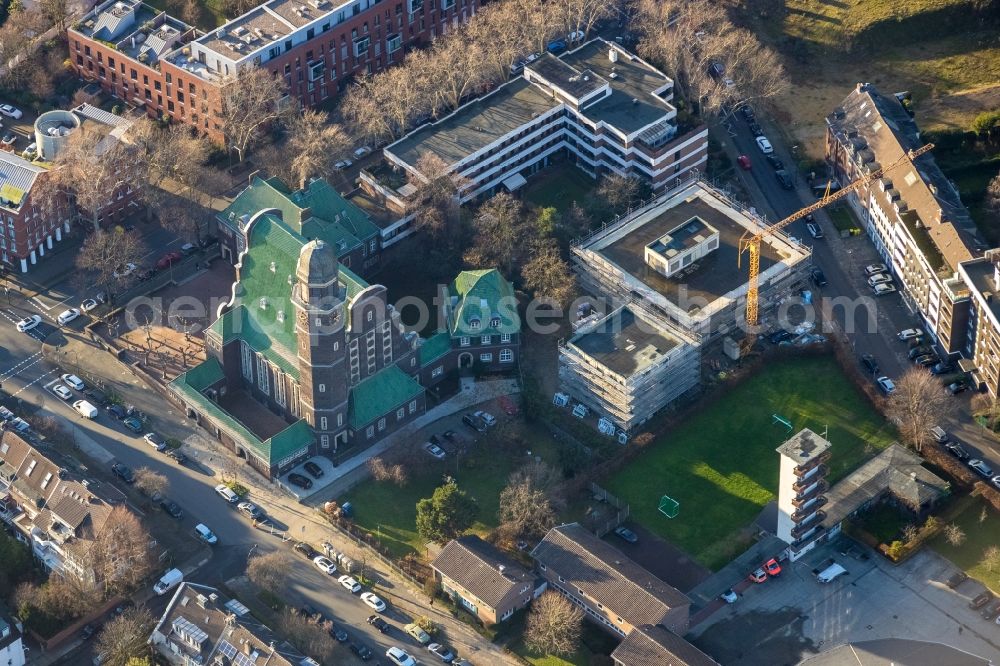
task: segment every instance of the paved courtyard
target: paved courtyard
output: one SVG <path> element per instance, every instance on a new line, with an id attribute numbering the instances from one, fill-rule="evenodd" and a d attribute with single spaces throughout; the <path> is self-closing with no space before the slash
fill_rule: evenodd
<path id="1" fill-rule="evenodd" d="M 726 665 L 793 664 L 806 657 L 844 643 L 891 637 L 943 643 L 995 661 L 1000 659 L 1000 626 L 982 619 L 978 612 L 970 609 L 967 602 L 983 590 L 982 585 L 970 579 L 952 591 L 944 583 L 957 569 L 949 562 L 926 549 L 896 568 L 874 553 L 866 561 L 839 555 L 832 545 L 825 545 L 796 563 L 785 562 L 780 577 L 748 588 L 737 602 L 721 609 L 693 629 L 694 643 Z M 817 582 L 811 571 L 832 556 L 850 572 L 826 586 Z"/>

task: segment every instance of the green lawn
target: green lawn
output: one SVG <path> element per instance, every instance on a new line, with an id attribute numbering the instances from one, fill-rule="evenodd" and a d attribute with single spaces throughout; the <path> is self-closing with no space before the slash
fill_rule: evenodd
<path id="1" fill-rule="evenodd" d="M 840 206 L 832 206 L 825 209 L 838 231 L 847 231 L 861 227 L 854 215 L 846 205 Z"/>
<path id="2" fill-rule="evenodd" d="M 403 489 L 386 482 L 367 481 L 354 488 L 341 499 L 352 503 L 355 508 L 354 522 L 360 527 L 380 535 L 381 542 L 398 558 L 410 553 L 423 554 L 423 542 L 415 530 L 416 504 L 419 499 L 430 497 L 445 475 L 452 474 L 460 487 L 474 496 L 480 505 L 479 519 L 470 531 L 483 535 L 496 527 L 499 495 L 507 480 L 509 474 L 527 460 L 521 447 L 511 453 L 500 452 L 497 445 L 500 438 L 520 437 L 524 444 L 523 448 L 551 464 L 558 465 L 558 444 L 543 429 L 513 424 L 509 431 L 493 430 L 470 448 L 469 453 L 460 458 L 457 470 L 454 457 L 450 456 L 444 461 L 430 463 L 411 472 L 409 483 Z M 467 437 L 470 431 L 464 431 L 460 436 Z"/>
<path id="3" fill-rule="evenodd" d="M 597 181 L 570 163 L 556 163 L 538 173 L 531 176 L 523 191 L 523 200 L 538 207 L 553 207 L 561 211 L 568 209 L 573 202 L 582 206 L 587 195 L 596 187 Z"/>
<path id="4" fill-rule="evenodd" d="M 222 0 L 197 0 L 197 4 L 200 10 L 199 16 L 195 27 L 208 31 L 224 24 L 226 19 Z M 182 9 L 185 3 L 181 0 L 149 0 L 148 4 L 156 9 L 165 11 L 177 18 L 182 19 Z"/>
<path id="5" fill-rule="evenodd" d="M 881 503 L 862 514 L 857 521 L 860 527 L 879 540 L 879 543 L 890 543 L 900 537 L 902 531 L 905 526 L 913 521 L 897 508 L 888 503 Z"/>
<path id="6" fill-rule="evenodd" d="M 828 426 L 832 448 L 830 481 L 839 480 L 876 450 L 888 446 L 894 437 L 891 428 L 844 376 L 832 357 L 778 361 L 713 403 L 710 395 L 705 408 L 673 431 L 661 436 L 647 451 L 606 482 L 609 490 L 630 504 L 632 518 L 686 550 L 702 564 L 714 570 L 727 563 L 744 539 L 739 532 L 750 524 L 767 502 L 775 498 L 780 461 L 774 449 L 786 439 L 786 429 L 771 422 L 775 412 L 791 421 L 796 431 L 806 426 L 821 434 Z M 658 501 L 665 493 L 680 502 L 680 516 L 670 520 L 657 511 Z"/>
<path id="7" fill-rule="evenodd" d="M 983 561 L 983 555 L 988 547 L 1000 545 L 1000 516 L 981 501 L 969 497 L 958 500 L 966 505 L 952 522 L 958 525 L 964 532 L 967 540 L 959 547 L 949 545 L 942 534 L 930 542 L 931 548 L 967 572 L 969 576 L 979 580 L 1000 595 L 1000 567 L 990 571 Z M 984 508 L 986 509 L 986 522 L 979 522 Z"/>
<path id="8" fill-rule="evenodd" d="M 549 655 L 541 656 L 531 653 L 520 639 L 511 645 L 511 650 L 534 666 L 590 666 L 594 657 L 601 655 L 607 656 L 614 650 L 619 641 L 605 632 L 585 623 L 580 646 L 574 654 L 564 657 Z"/>

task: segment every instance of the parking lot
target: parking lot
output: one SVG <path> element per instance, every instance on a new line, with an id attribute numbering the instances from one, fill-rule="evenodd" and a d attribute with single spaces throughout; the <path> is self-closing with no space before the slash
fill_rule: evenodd
<path id="1" fill-rule="evenodd" d="M 722 608 L 693 629 L 694 643 L 724 664 L 789 664 L 844 643 L 890 637 L 944 643 L 985 658 L 1000 659 L 1000 632 L 995 624 L 982 619 L 978 612 L 969 608 L 969 601 L 984 589 L 981 584 L 969 579 L 951 591 L 944 582 L 958 570 L 952 564 L 926 549 L 896 567 L 874 554 L 866 559 L 840 555 L 834 544 L 826 544 L 797 562 L 784 562 L 782 575 L 747 589 L 737 602 Z M 849 573 L 824 586 L 816 581 L 812 571 L 831 557 L 846 568 Z"/>

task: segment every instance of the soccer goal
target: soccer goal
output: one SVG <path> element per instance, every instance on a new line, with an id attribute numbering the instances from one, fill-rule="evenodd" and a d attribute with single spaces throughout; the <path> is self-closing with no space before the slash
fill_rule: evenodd
<path id="1" fill-rule="evenodd" d="M 668 496 L 665 495 L 660 498 L 658 510 L 668 518 L 673 519 L 679 514 L 679 502 Z"/>

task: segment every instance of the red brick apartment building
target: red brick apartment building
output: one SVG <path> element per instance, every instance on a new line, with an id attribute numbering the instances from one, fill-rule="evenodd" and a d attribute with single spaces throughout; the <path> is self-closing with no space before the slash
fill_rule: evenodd
<path id="1" fill-rule="evenodd" d="M 69 58 L 81 78 L 98 82 L 104 90 L 133 105 L 144 107 L 150 116 L 192 124 L 216 141 L 223 140 L 219 111 L 222 83 L 244 66 L 265 66 L 285 81 L 291 94 L 307 107 L 318 104 L 338 94 L 357 74 L 372 73 L 400 60 L 407 50 L 457 26 L 475 13 L 478 0 L 352 0 L 270 0 L 207 34 L 137 0 L 108 0 L 101 3 L 68 29 Z"/>

